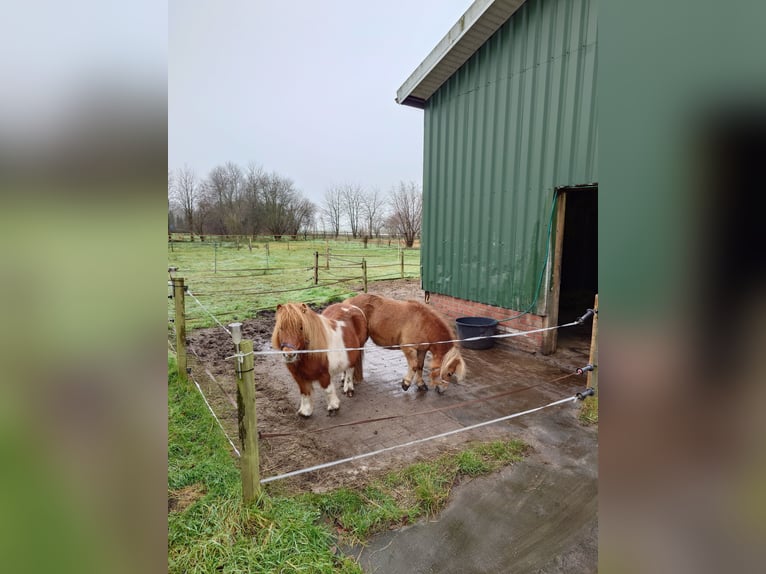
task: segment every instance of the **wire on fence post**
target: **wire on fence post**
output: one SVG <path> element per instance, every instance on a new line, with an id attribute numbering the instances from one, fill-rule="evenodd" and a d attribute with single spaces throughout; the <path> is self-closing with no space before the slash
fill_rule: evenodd
<path id="1" fill-rule="evenodd" d="M 175 324 L 176 339 L 177 374 L 180 381 L 187 381 L 187 375 L 186 331 L 185 316 L 185 290 L 183 278 L 172 278 L 173 292 L 175 311 Z"/>
<path id="2" fill-rule="evenodd" d="M 591 344 L 590 348 L 589 363 L 593 368 L 587 372 L 586 387 L 591 388 L 596 388 L 598 383 L 597 365 L 598 361 L 597 339 L 598 325 L 598 295 L 596 293 L 593 311 L 592 328 Z"/>
<path id="3" fill-rule="evenodd" d="M 253 342 L 248 340 L 242 340 L 237 345 L 235 341 L 236 352 L 241 355 L 242 362 L 236 361 L 237 380 L 238 429 L 242 446 L 242 452 L 240 468 L 243 491 L 243 502 L 248 503 L 255 501 L 260 493 L 259 458 L 254 376 Z"/>

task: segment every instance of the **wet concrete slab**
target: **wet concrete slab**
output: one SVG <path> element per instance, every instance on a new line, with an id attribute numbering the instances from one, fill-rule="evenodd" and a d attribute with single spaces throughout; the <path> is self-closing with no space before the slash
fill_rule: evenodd
<path id="1" fill-rule="evenodd" d="M 359 549 L 355 555 L 366 572 L 456 573 L 564 573 L 596 572 L 597 568 L 597 491 L 595 481 L 575 472 L 570 480 L 560 480 L 540 457 L 533 456 L 525 462 L 504 470 L 494 476 L 478 478 L 456 489 L 450 504 L 436 519 L 375 537 L 365 548 Z"/>
<path id="2" fill-rule="evenodd" d="M 577 406 L 565 404 L 509 421 L 471 431 L 472 439 L 520 438 L 532 446 L 535 451 L 523 461 L 490 476 L 471 480 L 456 487 L 446 508 L 438 516 L 404 528 L 373 537 L 366 546 L 346 549 L 347 553 L 358 559 L 365 572 L 398 573 L 499 573 L 503 572 L 572 573 L 597 572 L 597 459 L 598 445 L 596 428 L 583 426 L 577 419 Z M 560 356 L 557 363 L 500 345 L 487 350 L 463 350 L 471 376 L 463 384 L 450 386 L 449 393 L 437 398 L 440 406 L 517 390 L 507 396 L 472 407 L 463 407 L 438 413 L 439 417 L 403 422 L 402 427 L 417 436 L 469 425 L 543 405 L 573 393 L 584 387 L 584 378 L 575 376 L 554 382 L 549 382 L 574 370 L 586 357 L 576 352 Z M 424 396 L 398 391 L 402 397 L 413 401 L 424 400 Z"/>

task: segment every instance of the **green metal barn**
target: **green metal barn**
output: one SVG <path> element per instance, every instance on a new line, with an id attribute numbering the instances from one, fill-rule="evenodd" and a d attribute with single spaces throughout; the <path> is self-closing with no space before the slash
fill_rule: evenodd
<path id="1" fill-rule="evenodd" d="M 506 319 L 525 312 L 521 317 L 500 324 L 501 331 L 528 330 L 574 319 L 592 306 L 597 289 L 596 219 L 597 215 L 597 0 L 477 0 L 397 91 L 397 102 L 424 110 L 424 152 L 422 250 L 422 282 L 434 306 L 453 318 L 470 315 Z M 551 353 L 557 348 L 556 330 L 534 336 L 509 339 L 530 350 Z"/>

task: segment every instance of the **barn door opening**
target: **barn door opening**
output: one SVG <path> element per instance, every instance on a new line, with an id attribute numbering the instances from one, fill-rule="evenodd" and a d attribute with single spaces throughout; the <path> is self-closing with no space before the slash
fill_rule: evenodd
<path id="1" fill-rule="evenodd" d="M 593 307 L 598 288 L 597 278 L 598 238 L 597 185 L 588 185 L 562 188 L 558 190 L 558 206 L 556 216 L 556 230 L 552 262 L 551 293 L 547 323 L 551 325 L 568 323 L 577 319 L 589 308 Z M 587 359 L 590 343 L 592 323 L 590 321 L 581 326 L 550 331 L 543 344 L 543 353 L 548 354 L 555 352 L 576 356 L 581 355 Z"/>

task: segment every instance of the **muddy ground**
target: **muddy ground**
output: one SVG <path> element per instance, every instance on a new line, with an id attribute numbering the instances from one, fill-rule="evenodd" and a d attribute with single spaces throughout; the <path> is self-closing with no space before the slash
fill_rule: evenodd
<path id="1" fill-rule="evenodd" d="M 418 393 L 414 386 L 406 392 L 399 386 L 407 365 L 400 351 L 379 349 L 369 340 L 364 361 L 365 380 L 357 386 L 355 396 L 349 398 L 339 393 L 341 406 L 337 416 L 327 417 L 325 392 L 315 384 L 313 416 L 308 420 L 298 417 L 299 395 L 298 388 L 280 358 L 273 355 L 255 356 L 255 375 L 258 425 L 261 433 L 290 433 L 286 436 L 262 438 L 260 442 L 261 474 L 263 478 L 440 433 L 543 404 L 562 397 L 584 385 L 584 381 L 574 377 L 555 383 L 547 382 L 572 372 L 586 356 L 579 356 L 588 349 L 562 350 L 560 361 L 513 350 L 500 341 L 490 350 L 462 350 L 469 370 L 465 383 L 451 385 L 443 396 L 434 392 Z M 506 438 L 520 434 L 509 429 L 524 427 L 526 423 L 520 420 L 514 424 L 503 423 L 437 440 L 275 483 L 279 489 L 320 491 L 337 486 L 353 486 L 368 482 L 372 476 L 409 464 L 425 457 L 459 449 L 467 441 Z M 190 363 L 194 377 L 198 381 L 229 435 L 237 443 L 236 385 L 233 360 L 225 358 L 235 352 L 230 337 L 219 327 L 193 331 L 188 335 Z M 255 350 L 271 350 L 270 339 L 274 324 L 274 312 L 265 312 L 256 318 L 243 320 L 243 337 L 253 340 Z M 418 281 L 397 280 L 371 284 L 369 291 L 394 298 L 424 300 Z M 418 413 L 496 394 L 512 388 L 515 384 L 521 390 L 502 399 L 424 415 Z M 398 419 L 327 429 L 335 425 L 391 415 L 407 415 Z M 428 381 L 428 360 L 423 378 Z"/>

